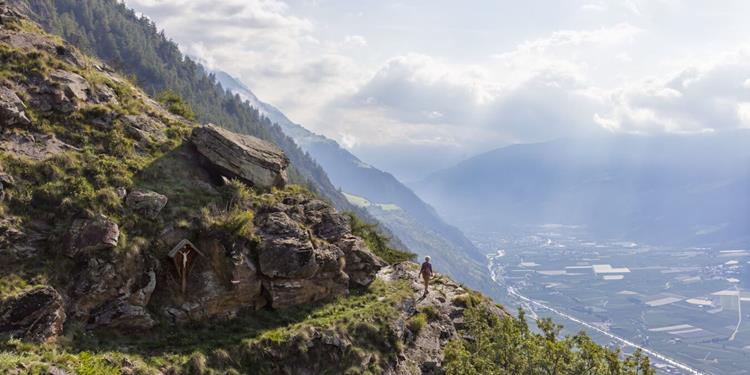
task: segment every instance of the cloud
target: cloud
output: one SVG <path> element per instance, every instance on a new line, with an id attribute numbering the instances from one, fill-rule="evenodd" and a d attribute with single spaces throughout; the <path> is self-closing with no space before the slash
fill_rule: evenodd
<path id="1" fill-rule="evenodd" d="M 646 80 L 630 86 L 614 90 L 611 94 L 609 115 L 597 114 L 597 123 L 613 131 L 636 133 L 681 132 L 700 132 L 749 127 L 750 89 L 747 84 L 750 73 L 750 50 L 741 50 L 707 66 L 686 68 L 665 80 Z"/>
<path id="2" fill-rule="evenodd" d="M 347 35 L 344 40 L 344 44 L 346 45 L 350 45 L 358 47 L 363 47 L 367 46 L 367 41 L 363 36 L 359 35 Z"/>
<path id="3" fill-rule="evenodd" d="M 277 0 L 225 0 L 220 2 L 209 0 L 126 0 L 128 5 L 145 14 L 166 30 L 169 36 L 178 42 L 183 52 L 197 59 L 213 69 L 220 69 L 240 78 L 263 99 L 297 115 L 295 120 L 302 122 L 308 121 L 315 116 L 315 110 L 324 102 L 350 88 L 352 71 L 356 70 L 354 61 L 341 52 L 344 48 L 363 47 L 367 45 L 366 39 L 358 34 L 344 37 L 342 42 L 321 41 L 316 34 L 317 26 L 312 19 L 293 14 L 288 4 Z"/>
<path id="4" fill-rule="evenodd" d="M 401 151 L 413 161 L 421 155 L 426 165 L 442 156 L 463 157 L 507 144 L 595 134 L 602 131 L 635 133 L 698 132 L 750 126 L 750 53 L 725 53 L 743 43 L 750 28 L 745 20 L 748 8 L 746 1 L 729 0 L 721 4 L 664 0 L 580 0 L 545 4 L 542 10 L 530 3 L 509 5 L 487 0 L 477 2 L 471 9 L 457 5 L 437 4 L 420 8 L 418 4 L 387 0 L 363 6 L 360 2 L 338 1 L 224 0 L 126 0 L 128 5 L 149 16 L 190 55 L 242 79 L 260 98 L 277 106 L 296 122 L 341 142 L 345 146 L 374 158 L 367 161 L 385 168 L 407 164 L 396 154 Z M 378 149 L 389 155 L 391 166 L 377 162 Z"/>
<path id="5" fill-rule="evenodd" d="M 601 99 L 574 77 L 554 71 L 540 72 L 519 84 L 505 85 L 495 82 L 487 72 L 477 67 L 454 66 L 424 55 L 411 54 L 390 59 L 364 84 L 352 95 L 331 104 L 324 118 L 335 118 L 329 125 L 339 127 L 339 134 L 358 134 L 370 144 L 437 145 L 459 149 L 482 147 L 486 148 L 509 143 L 539 141 L 563 136 L 588 134 L 598 130 L 592 115 L 601 108 Z"/>

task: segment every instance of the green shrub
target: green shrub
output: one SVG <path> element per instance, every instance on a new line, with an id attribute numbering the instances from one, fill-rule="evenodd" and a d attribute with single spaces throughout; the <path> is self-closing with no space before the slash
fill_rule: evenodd
<path id="1" fill-rule="evenodd" d="M 165 106 L 168 111 L 176 115 L 178 115 L 190 120 L 195 120 L 195 115 L 191 107 L 177 94 L 173 91 L 169 90 L 165 90 L 157 96 L 156 100 Z"/>
<path id="2" fill-rule="evenodd" d="M 498 316 L 489 309 L 486 304 L 477 304 L 466 309 L 464 317 L 466 324 L 465 332 L 446 346 L 443 367 L 447 375 L 481 374 L 494 375 L 517 374 L 569 374 L 654 375 L 654 371 L 650 366 L 648 358 L 637 352 L 621 361 L 619 350 L 610 350 L 595 343 L 583 332 L 570 336 L 560 337 L 561 326 L 553 323 L 550 319 L 542 319 L 538 321 L 538 333 L 528 327 L 523 311 L 519 310 L 518 318 Z"/>
<path id="3" fill-rule="evenodd" d="M 423 308 L 421 312 L 424 313 L 429 321 L 437 320 L 440 316 L 440 315 L 437 309 L 432 305 L 428 305 Z"/>

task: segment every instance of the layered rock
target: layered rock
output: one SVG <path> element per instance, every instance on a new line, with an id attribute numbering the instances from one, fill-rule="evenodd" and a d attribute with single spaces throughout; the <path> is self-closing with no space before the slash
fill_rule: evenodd
<path id="1" fill-rule="evenodd" d="M 37 343 L 49 341 L 55 339 L 62 331 L 66 317 L 62 298 L 55 289 L 47 286 L 29 291 L 17 296 L 8 298 L 0 301 L 0 336 L 14 337 Z"/>
<path id="2" fill-rule="evenodd" d="M 287 181 L 286 169 L 289 165 L 289 161 L 285 154 L 279 148 L 274 145 L 254 137 L 237 134 L 210 124 L 193 129 L 191 141 L 200 152 L 216 170 L 220 175 L 232 178 L 237 178 L 254 186 L 263 187 L 283 187 Z"/>
<path id="3" fill-rule="evenodd" d="M 126 205 L 129 209 L 142 215 L 150 219 L 155 219 L 166 205 L 169 199 L 166 196 L 150 190 L 136 190 L 128 193 L 125 201 Z"/>
<path id="4" fill-rule="evenodd" d="M 76 150 L 76 148 L 60 140 L 54 135 L 30 133 L 23 134 L 13 133 L 0 134 L 0 150 L 9 152 L 24 156 L 37 161 L 42 161 L 68 150 Z"/>
<path id="5" fill-rule="evenodd" d="M 52 72 L 44 79 L 37 79 L 36 86 L 33 92 L 32 105 L 38 110 L 42 112 L 57 111 L 65 114 L 70 113 L 79 108 L 80 105 L 88 101 L 91 95 L 92 91 L 91 87 L 85 78 L 77 74 L 62 70 L 57 70 Z"/>
<path id="6" fill-rule="evenodd" d="M 25 105 L 13 90 L 3 86 L 0 86 L 0 126 L 9 126 L 18 124 L 23 125 L 31 124 L 25 113 Z"/>

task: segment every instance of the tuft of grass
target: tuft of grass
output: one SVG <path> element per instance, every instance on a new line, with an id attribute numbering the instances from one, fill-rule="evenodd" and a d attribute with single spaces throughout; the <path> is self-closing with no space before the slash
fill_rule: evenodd
<path id="1" fill-rule="evenodd" d="M 433 321 L 439 319 L 440 315 L 435 306 L 431 305 L 428 305 L 421 309 L 421 313 L 425 314 L 425 315 L 429 321 Z"/>
<path id="2" fill-rule="evenodd" d="M 81 352 L 78 356 L 80 362 L 76 369 L 76 373 L 79 375 L 116 375 L 120 374 L 119 369 L 106 361 L 101 357 L 93 355 L 87 352 Z"/>
<path id="3" fill-rule="evenodd" d="M 191 107 L 175 92 L 170 90 L 167 90 L 160 93 L 156 98 L 156 100 L 165 106 L 168 111 L 174 114 L 185 118 L 189 120 L 195 120 L 195 115 Z"/>
<path id="4" fill-rule="evenodd" d="M 408 319 L 406 326 L 415 336 L 419 334 L 422 329 L 427 325 L 427 315 L 424 313 L 417 313 Z"/>

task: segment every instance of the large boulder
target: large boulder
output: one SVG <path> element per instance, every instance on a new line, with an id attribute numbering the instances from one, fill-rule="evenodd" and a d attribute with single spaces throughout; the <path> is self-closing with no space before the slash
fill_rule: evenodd
<path id="1" fill-rule="evenodd" d="M 166 205 L 168 201 L 167 197 L 154 191 L 146 190 L 136 190 L 127 195 L 126 202 L 126 206 L 135 212 L 137 212 L 146 217 L 151 219 L 155 219 Z"/>
<path id="2" fill-rule="evenodd" d="M 233 178 L 238 178 L 252 185 L 262 187 L 283 187 L 287 181 L 286 169 L 290 162 L 281 149 L 272 144 L 251 136 L 237 134 L 213 125 L 209 124 L 194 129 L 192 135 L 192 141 L 198 150 L 216 169 L 219 174 Z"/>
<path id="3" fill-rule="evenodd" d="M 0 301 L 0 336 L 10 336 L 37 343 L 46 342 L 54 339 L 61 333 L 66 317 L 62 299 L 55 289 L 47 286 L 29 291 L 18 296 L 8 298 Z"/>
<path id="4" fill-rule="evenodd" d="M 118 224 L 105 216 L 101 215 L 93 219 L 80 219 L 74 220 L 66 236 L 66 243 L 65 252 L 67 256 L 73 257 L 82 252 L 102 250 L 117 247 L 120 233 Z"/>
<path id="5" fill-rule="evenodd" d="M 25 113 L 25 105 L 15 93 L 15 92 L 4 86 L 0 86 L 0 126 L 9 126 L 19 124 L 23 125 L 30 124 L 30 121 Z"/>

